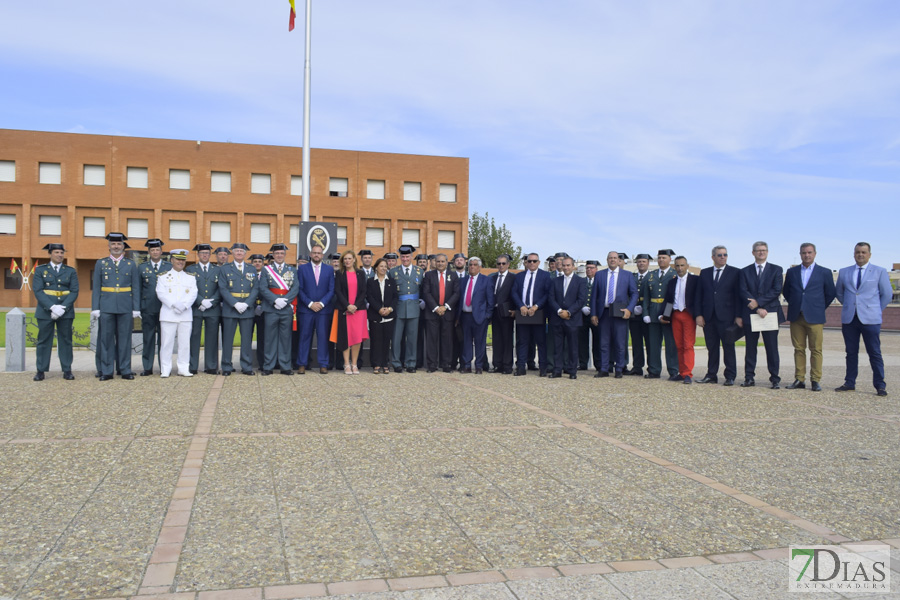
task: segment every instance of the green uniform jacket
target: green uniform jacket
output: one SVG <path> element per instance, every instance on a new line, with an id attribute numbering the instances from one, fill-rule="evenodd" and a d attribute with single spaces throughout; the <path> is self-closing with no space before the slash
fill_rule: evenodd
<path id="1" fill-rule="evenodd" d="M 50 263 L 36 267 L 34 275 L 33 289 L 38 305 L 35 311 L 35 317 L 39 319 L 52 319 L 50 307 L 57 304 L 64 306 L 66 311 L 60 319 L 74 319 L 74 305 L 79 293 L 79 286 L 76 269 L 62 263 L 58 275 Z M 58 295 L 53 292 L 63 292 Z"/>
<path id="2" fill-rule="evenodd" d="M 171 263 L 166 261 L 160 261 L 159 271 L 154 271 L 152 264 L 149 260 L 140 265 L 138 268 L 140 276 L 139 282 L 140 290 L 140 311 L 151 314 L 159 314 L 161 309 L 161 303 L 156 293 L 156 288 L 158 276 L 167 271 L 172 269 Z"/>
<path id="3" fill-rule="evenodd" d="M 640 300 L 643 310 L 642 316 L 650 316 L 651 324 L 659 324 L 658 316 L 664 311 L 664 302 L 655 302 L 652 300 L 664 300 L 666 293 L 668 282 L 676 277 L 675 269 L 670 267 L 664 276 L 660 277 L 660 269 L 649 271 L 644 277 L 642 287 L 639 291 Z"/>
<path id="4" fill-rule="evenodd" d="M 93 275 L 92 310 L 115 314 L 129 313 L 140 310 L 140 276 L 136 265 L 131 259 L 123 258 L 117 264 L 109 257 L 97 260 Z M 126 289 L 129 291 L 103 291 L 103 288 L 116 289 Z"/>
<path id="5" fill-rule="evenodd" d="M 204 273 L 201 265 L 198 263 L 186 267 L 185 271 L 195 276 L 197 280 L 198 295 L 193 305 L 193 317 L 216 317 L 221 316 L 221 297 L 218 285 L 219 271 L 219 267 L 212 263 L 208 263 L 208 271 Z M 203 299 L 208 299 L 212 301 L 212 306 L 203 312 L 198 309 Z"/>
<path id="6" fill-rule="evenodd" d="M 243 265 L 243 272 L 238 271 L 233 262 L 219 268 L 218 277 L 218 284 L 222 302 L 222 318 L 252 319 L 256 316 L 254 310 L 258 296 L 259 284 L 256 269 L 246 261 Z M 234 306 L 237 302 L 242 302 L 248 305 L 248 309 L 243 313 L 238 313 Z"/>
<path id="7" fill-rule="evenodd" d="M 420 291 L 420 286 L 423 280 L 424 273 L 418 266 L 411 265 L 409 278 L 405 272 L 405 267 L 401 266 L 396 266 L 389 271 L 389 276 L 397 282 L 399 297 L 400 299 L 396 308 L 398 318 L 418 318 L 420 311 L 419 305 Z"/>

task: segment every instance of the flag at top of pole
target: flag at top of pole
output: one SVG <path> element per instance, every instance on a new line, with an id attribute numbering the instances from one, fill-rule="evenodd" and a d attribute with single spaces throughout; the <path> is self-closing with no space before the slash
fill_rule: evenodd
<path id="1" fill-rule="evenodd" d="M 295 10 L 295 0 L 289 0 L 290 7 L 291 7 L 290 11 L 289 24 L 289 31 L 293 31 L 295 24 L 296 11 Z"/>

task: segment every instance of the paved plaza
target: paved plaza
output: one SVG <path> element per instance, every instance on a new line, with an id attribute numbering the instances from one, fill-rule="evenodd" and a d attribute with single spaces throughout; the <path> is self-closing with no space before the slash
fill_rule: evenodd
<path id="1" fill-rule="evenodd" d="M 893 592 L 872 598 L 900 598 L 900 334 L 883 334 L 889 397 L 876 397 L 864 354 L 858 392 L 834 393 L 843 380 L 843 342 L 839 331 L 827 331 L 823 392 L 766 388 L 763 350 L 755 388 L 673 383 L 633 377 L 598 379 L 583 371 L 577 380 L 435 373 L 348 376 L 343 373 L 259 376 L 139 377 L 100 383 L 93 376 L 93 353 L 77 352 L 75 382 L 63 381 L 56 361 L 45 382 L 32 382 L 34 354 L 29 352 L 28 373 L 0 373 L 0 600 L 150 598 L 258 600 L 342 596 L 368 600 L 710 598 L 764 599 L 805 597 L 787 591 L 788 545 L 881 541 L 893 546 Z M 781 351 L 784 385 L 793 379 L 792 350 L 784 330 Z M 700 350 L 694 375 L 702 378 L 707 354 Z M 824 598 L 862 597 L 851 593 L 827 593 Z"/>

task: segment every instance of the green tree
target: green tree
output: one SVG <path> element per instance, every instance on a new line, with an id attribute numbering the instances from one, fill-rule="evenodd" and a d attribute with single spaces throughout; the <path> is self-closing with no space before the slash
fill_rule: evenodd
<path id="1" fill-rule="evenodd" d="M 485 267 L 493 267 L 498 256 L 505 253 L 511 255 L 510 268 L 521 268 L 522 248 L 514 244 L 511 234 L 504 223 L 498 228 L 493 220 L 486 211 L 483 217 L 474 212 L 469 219 L 468 256 L 478 256 Z"/>

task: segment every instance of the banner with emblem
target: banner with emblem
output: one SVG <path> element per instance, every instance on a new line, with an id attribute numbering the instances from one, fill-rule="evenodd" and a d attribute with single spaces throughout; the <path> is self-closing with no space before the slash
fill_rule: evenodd
<path id="1" fill-rule="evenodd" d="M 297 256 L 307 258 L 312 247 L 317 245 L 323 248 L 326 259 L 331 254 L 337 252 L 337 223 L 331 222 L 301 222 L 299 225 L 299 233 L 297 241 Z"/>

